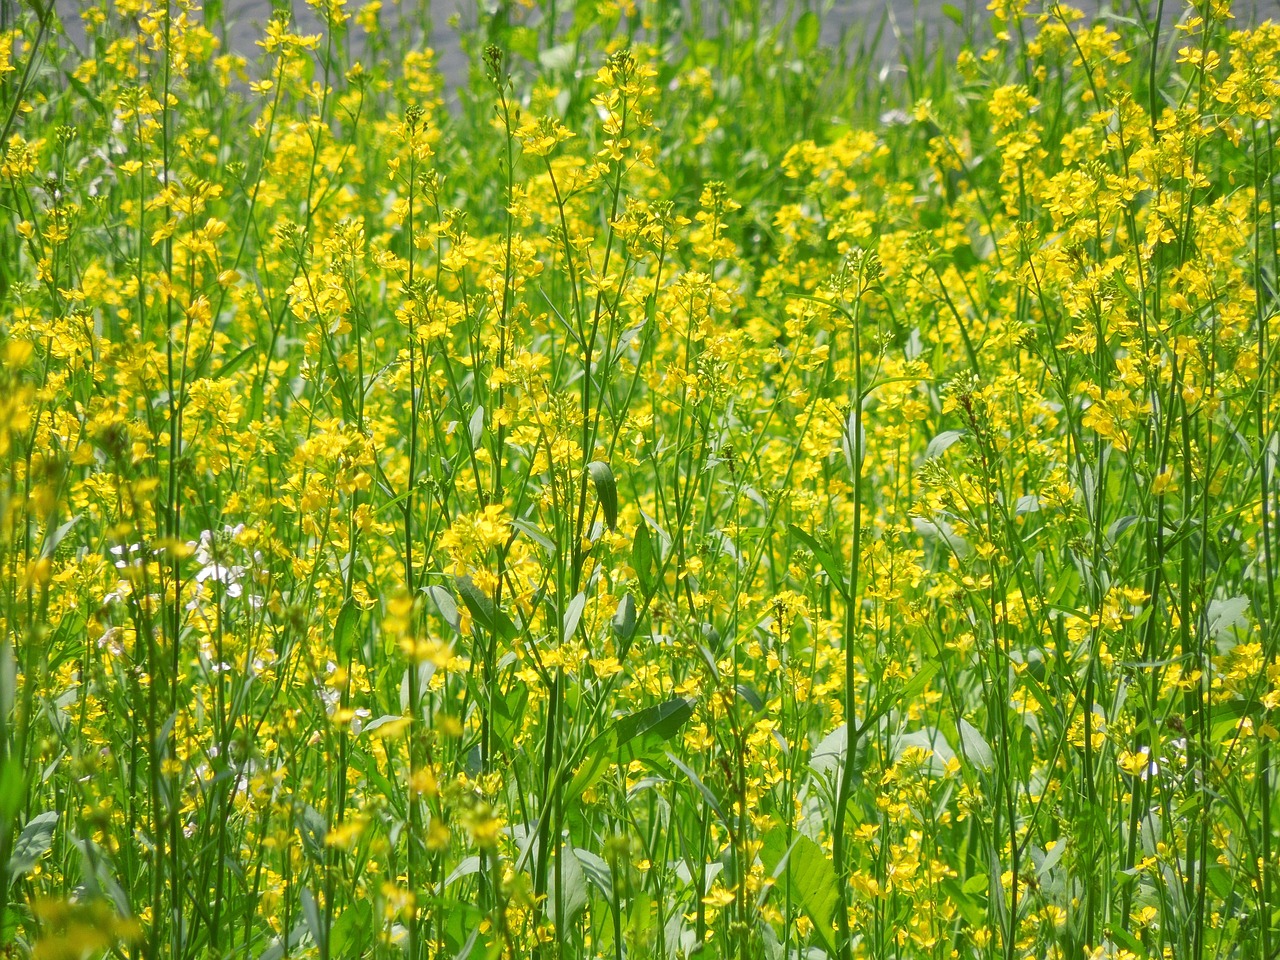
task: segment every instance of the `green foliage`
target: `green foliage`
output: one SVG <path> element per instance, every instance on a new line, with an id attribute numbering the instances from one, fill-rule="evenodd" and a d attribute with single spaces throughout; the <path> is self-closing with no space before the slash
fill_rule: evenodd
<path id="1" fill-rule="evenodd" d="M 498 2 L 470 5 L 444 33 L 424 3 L 276 3 L 262 24 L 220 1 L 91 0 L 0 6 L 0 953 L 20 957 L 537 959 L 1271 960 L 1280 950 L 1277 832 L 1280 268 L 1276 221 L 1280 29 L 1217 1 L 1094 12 L 1011 0 L 843 26 L 822 3 Z"/>

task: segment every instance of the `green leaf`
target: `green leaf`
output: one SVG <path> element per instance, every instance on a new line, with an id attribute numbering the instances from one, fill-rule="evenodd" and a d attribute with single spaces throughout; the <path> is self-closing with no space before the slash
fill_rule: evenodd
<path id="1" fill-rule="evenodd" d="M 989 771 L 994 768 L 994 763 L 992 749 L 979 731 L 963 717 L 958 722 L 958 730 L 965 757 L 978 769 L 984 772 Z"/>
<path id="2" fill-rule="evenodd" d="M 947 738 L 936 726 L 926 726 L 917 730 L 899 733 L 892 738 L 891 750 L 899 759 L 908 748 L 917 748 L 929 752 L 930 756 L 925 765 L 934 775 L 941 776 L 945 774 L 947 764 L 955 758 L 955 754 Z"/>
<path id="3" fill-rule="evenodd" d="M 1131 933 L 1119 928 L 1113 928 L 1110 932 L 1111 939 L 1120 947 L 1131 952 L 1140 960 L 1146 960 L 1151 954 L 1144 944 Z"/>
<path id="4" fill-rule="evenodd" d="M 647 595 L 653 592 L 655 576 L 654 572 L 655 560 L 652 538 L 647 522 L 642 519 L 637 526 L 633 539 L 631 555 L 631 565 L 635 572 L 643 592 Z"/>
<path id="5" fill-rule="evenodd" d="M 1206 616 L 1208 633 L 1215 640 L 1231 639 L 1236 631 L 1247 632 L 1250 626 L 1249 610 L 1251 602 L 1244 595 L 1228 598 L 1215 598 L 1209 602 Z"/>
<path id="6" fill-rule="evenodd" d="M 927 460 L 942 456 L 949 448 L 963 436 L 963 430 L 948 430 L 940 433 L 931 440 L 926 449 L 925 458 Z"/>
<path id="7" fill-rule="evenodd" d="M 549 913 L 557 928 L 564 929 L 570 926 L 585 907 L 587 902 L 587 883 L 580 863 L 572 848 L 566 844 L 558 848 L 558 869 L 553 868 L 550 872 L 547 904 Z M 562 900 L 565 917 L 561 918 L 556 917 L 557 900 Z M 561 895 L 557 897 L 557 873 L 562 884 Z"/>
<path id="8" fill-rule="evenodd" d="M 612 629 L 619 638 L 624 641 L 629 641 L 633 636 L 636 624 L 636 612 L 634 600 L 629 592 L 621 598 L 616 612 L 611 622 Z"/>
<path id="9" fill-rule="evenodd" d="M 443 885 L 445 889 L 455 882 L 466 877 L 479 873 L 482 867 L 479 856 L 472 855 L 462 859 L 445 880 Z"/>
<path id="10" fill-rule="evenodd" d="M 764 709 L 764 701 L 756 691 L 750 686 L 746 684 L 736 684 L 736 691 L 739 697 L 743 700 L 757 713 Z"/>
<path id="11" fill-rule="evenodd" d="M 307 931 L 306 921 L 295 923 L 286 937 L 278 938 L 259 956 L 259 960 L 281 960 L 287 950 L 293 950 L 301 943 Z"/>
<path id="12" fill-rule="evenodd" d="M 317 902 L 314 895 L 310 889 L 303 888 L 300 894 L 300 898 L 305 924 L 315 944 L 319 947 L 322 956 L 327 954 L 326 931 Z"/>
<path id="13" fill-rule="evenodd" d="M 609 465 L 602 461 L 593 461 L 588 464 L 588 470 L 596 489 L 598 499 L 605 516 L 606 522 L 610 530 L 616 529 L 618 505 L 616 484 L 613 473 Z"/>
<path id="14" fill-rule="evenodd" d="M 1069 844 L 1065 838 L 1060 838 L 1051 850 L 1043 856 L 1036 868 L 1037 876 L 1041 882 L 1045 880 L 1063 856 Z"/>
<path id="15" fill-rule="evenodd" d="M 638 942 L 649 942 L 653 920 L 652 899 L 648 892 L 641 889 L 633 893 L 626 923 L 633 939 Z"/>
<path id="16" fill-rule="evenodd" d="M 984 894 L 989 885 L 989 878 L 987 874 L 983 873 L 978 873 L 968 878 L 964 883 L 962 889 L 965 895 Z"/>
<path id="17" fill-rule="evenodd" d="M 451 593 L 444 586 L 434 585 L 425 588 L 441 616 L 450 627 L 456 632 L 460 632 L 461 622 L 456 603 Z"/>
<path id="18" fill-rule="evenodd" d="M 962 887 L 956 879 L 951 878 L 944 881 L 941 886 L 943 891 L 968 924 L 976 928 L 981 928 L 986 922 L 985 910 L 972 900 L 972 895 L 982 893 L 985 889 L 985 883 L 980 887 L 975 887 L 973 882 L 975 878 L 970 878 Z"/>
<path id="19" fill-rule="evenodd" d="M 835 775 L 841 771 L 848 751 L 848 724 L 840 724 L 822 739 L 813 750 L 810 761 L 810 766 L 816 773 Z"/>
<path id="20" fill-rule="evenodd" d="M 525 720 L 525 709 L 528 698 L 528 685 L 517 682 L 504 696 L 494 696 L 492 705 L 493 729 L 500 743 L 506 745 L 513 743 L 519 730 Z"/>
<path id="21" fill-rule="evenodd" d="M 810 53 L 816 48 L 820 35 L 820 20 L 814 11 L 809 10 L 799 17 L 795 25 L 794 34 L 797 49 L 802 53 Z"/>
<path id="22" fill-rule="evenodd" d="M 692 715 L 694 702 L 683 698 L 677 698 L 619 718 L 613 723 L 609 729 L 592 740 L 585 751 L 584 759 L 569 784 L 568 795 L 575 799 L 597 782 L 611 763 L 619 759 L 630 761 L 655 754 L 663 743 L 675 736 Z"/>
<path id="23" fill-rule="evenodd" d="M 539 39 L 537 31 L 525 26 L 519 26 L 512 29 L 507 36 L 507 47 L 512 55 L 521 57 L 531 62 L 539 61 Z"/>
<path id="24" fill-rule="evenodd" d="M 10 755 L 0 766 L 0 829 L 11 830 L 12 821 L 21 803 L 27 782 L 25 772 L 21 768 L 16 757 Z M 0 671 L 4 670 L 4 659 L 10 648 L 6 646 L 0 646 Z"/>
<path id="25" fill-rule="evenodd" d="M 567 787 L 567 796 L 575 801 L 601 778 L 616 754 L 616 730 L 612 728 L 593 739 L 584 752 L 584 758 Z"/>
<path id="26" fill-rule="evenodd" d="M 930 661 L 923 664 L 903 688 L 897 699 L 902 703 L 913 700 L 923 693 L 939 669 L 939 663 L 935 661 Z"/>
<path id="27" fill-rule="evenodd" d="M 352 769 L 367 780 L 372 787 L 388 804 L 390 810 L 401 819 L 407 818 L 400 791 L 378 770 L 378 761 L 357 746 L 353 746 L 350 756 Z"/>
<path id="28" fill-rule="evenodd" d="M 52 557 L 57 547 L 70 531 L 78 522 L 83 514 L 77 514 L 58 527 L 47 537 L 40 555 L 45 558 Z"/>
<path id="29" fill-rule="evenodd" d="M 234 356 L 229 359 L 216 371 L 212 375 L 211 379 L 215 380 L 227 377 L 237 369 L 246 360 L 257 353 L 259 349 L 258 344 L 254 343 L 245 347 Z"/>
<path id="30" fill-rule="evenodd" d="M 360 609 L 353 598 L 347 598 L 336 620 L 334 634 L 334 646 L 337 662 L 344 665 L 350 661 L 351 647 L 360 615 Z"/>
<path id="31" fill-rule="evenodd" d="M 821 544 L 815 537 L 792 523 L 788 527 L 788 532 L 811 552 L 816 560 L 826 573 L 832 584 L 844 597 L 848 598 L 848 588 L 843 575 L 842 566 L 826 547 Z"/>
<path id="32" fill-rule="evenodd" d="M 557 552 L 555 543 L 549 538 L 534 524 L 528 521 L 517 518 L 511 521 L 511 525 L 540 546 L 550 556 L 554 556 Z"/>
<path id="33" fill-rule="evenodd" d="M 15 843 L 8 865 L 10 883 L 14 882 L 32 868 L 52 847 L 54 830 L 59 817 L 58 813 L 49 811 L 35 816 L 24 826 Z"/>
<path id="34" fill-rule="evenodd" d="M 96 97 L 85 83 L 77 78 L 72 71 L 64 71 L 62 75 L 64 80 L 69 83 L 94 110 L 104 116 L 108 113 L 100 99 Z"/>
<path id="35" fill-rule="evenodd" d="M 574 849 L 574 853 L 580 864 L 588 882 L 597 888 L 606 898 L 611 900 L 613 895 L 612 871 L 607 861 L 598 855 L 588 850 L 579 847 Z"/>
<path id="36" fill-rule="evenodd" d="M 309 805 L 304 805 L 298 813 L 297 818 L 297 825 L 304 849 L 316 863 L 323 863 L 325 859 L 325 847 L 324 842 L 328 829 L 325 819 L 316 809 Z"/>
<path id="37" fill-rule="evenodd" d="M 399 724 L 402 726 L 397 730 L 402 732 L 404 723 L 412 723 L 411 718 L 400 715 L 383 715 L 364 724 L 361 729 L 361 735 L 368 735 L 390 724 Z"/>
<path id="38" fill-rule="evenodd" d="M 959 27 L 963 27 L 964 15 L 960 9 L 951 3 L 943 3 L 941 6 L 941 13 Z"/>
<path id="39" fill-rule="evenodd" d="M 683 698 L 676 698 L 665 702 L 619 718 L 615 724 L 617 746 L 621 747 L 638 738 L 653 735 L 664 741 L 670 739 L 692 716 L 694 701 Z"/>
<path id="40" fill-rule="evenodd" d="M 357 901 L 345 909 L 332 925 L 329 938 L 330 954 L 339 960 L 359 957 L 366 942 L 367 932 L 372 929 L 374 924 L 372 907 L 368 901 Z"/>
<path id="41" fill-rule="evenodd" d="M 539 63 L 549 71 L 564 70 L 569 68 L 575 61 L 577 52 L 573 43 L 563 43 L 543 50 L 536 55 Z"/>
<path id="42" fill-rule="evenodd" d="M 456 578 L 456 583 L 459 594 L 475 621 L 482 629 L 507 639 L 513 639 L 518 632 L 514 624 L 473 581 L 469 575 Z"/>
<path id="43" fill-rule="evenodd" d="M 803 834 L 795 834 L 788 847 L 785 827 L 776 827 L 765 836 L 760 856 L 769 874 L 777 878 L 779 886 L 789 891 L 813 923 L 814 932 L 830 955 L 836 954 L 835 935 L 832 925 L 838 899 L 837 879 L 833 866 L 817 843 Z"/>
<path id="44" fill-rule="evenodd" d="M 575 634 L 584 611 L 587 597 L 584 592 L 579 592 L 569 603 L 565 612 L 563 622 L 563 641 L 568 642 Z"/>

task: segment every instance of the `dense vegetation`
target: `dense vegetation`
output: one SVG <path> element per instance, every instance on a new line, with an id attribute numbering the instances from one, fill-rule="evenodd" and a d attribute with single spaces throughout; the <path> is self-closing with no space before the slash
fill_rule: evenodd
<path id="1" fill-rule="evenodd" d="M 0 27 L 0 953 L 43 958 L 890 958 L 1274 958 L 1280 950 L 1276 747 L 1279 723 L 1280 272 L 1276 205 L 1280 26 L 1237 23 L 1223 0 L 1087 16 L 1067 6 L 995 0 L 989 13 L 948 8 L 950 42 L 883 21 L 829 45 L 817 9 L 615 1 L 486 5 L 460 35 L 471 74 L 446 86 L 408 2 L 278 7 L 252 50 L 228 46 L 221 3 L 139 0 L 85 4 L 75 31 L 46 0 L 31 0 Z"/>

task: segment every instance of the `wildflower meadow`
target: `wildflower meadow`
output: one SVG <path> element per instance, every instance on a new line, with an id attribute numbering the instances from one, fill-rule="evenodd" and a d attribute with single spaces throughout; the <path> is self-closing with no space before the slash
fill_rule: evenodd
<path id="1" fill-rule="evenodd" d="M 6 0 L 0 8 L 0 957 L 39 960 L 518 960 L 1275 960 L 1280 954 L 1280 212 L 1280 32 L 1264 2 L 1121 0 L 1085 11 L 1049 0 L 941 7 L 941 30 L 898 12 L 835 30 L 818 0 L 490 0 L 465 7 L 445 31 L 461 70 L 445 75 L 428 4 L 404 0 L 275 0 L 247 39 L 219 0 Z"/>

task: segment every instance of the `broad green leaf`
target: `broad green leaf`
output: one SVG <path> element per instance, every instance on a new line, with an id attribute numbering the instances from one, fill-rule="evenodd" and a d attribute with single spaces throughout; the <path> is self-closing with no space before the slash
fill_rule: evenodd
<path id="1" fill-rule="evenodd" d="M 927 768 L 934 774 L 940 776 L 945 773 L 947 764 L 956 757 L 954 751 L 944 734 L 935 727 L 929 726 L 921 729 L 897 735 L 892 741 L 892 750 L 895 756 L 900 758 L 906 750 L 913 747 L 930 752 Z"/>
<path id="2" fill-rule="evenodd" d="M 286 951 L 286 946 L 289 951 L 294 950 L 303 940 L 307 932 L 307 923 L 303 921 L 294 924 L 290 930 L 287 937 L 278 938 L 264 951 L 260 955 L 258 960 L 281 960 Z"/>
<path id="3" fill-rule="evenodd" d="M 671 739 L 692 716 L 694 701 L 683 698 L 676 698 L 617 719 L 615 724 L 617 745 L 621 747 L 640 737 L 655 735 L 664 740 Z"/>
<path id="4" fill-rule="evenodd" d="M 764 708 L 764 702 L 758 693 L 750 686 L 746 684 L 736 684 L 736 691 L 738 696 L 750 706 L 754 711 L 759 712 Z"/>
<path id="5" fill-rule="evenodd" d="M 361 734 L 378 739 L 388 738 L 395 739 L 403 735 L 412 723 L 412 718 L 400 715 L 384 715 L 365 723 L 361 730 Z"/>
<path id="6" fill-rule="evenodd" d="M 315 808 L 309 805 L 304 805 L 297 813 L 297 827 L 302 840 L 304 849 L 316 863 L 323 863 L 325 859 L 325 846 L 324 842 L 328 829 L 325 819 Z"/>
<path id="7" fill-rule="evenodd" d="M 648 892 L 641 889 L 633 893 L 626 923 L 628 929 L 635 940 L 639 942 L 648 942 L 653 922 L 652 899 Z"/>
<path id="8" fill-rule="evenodd" d="M 323 923 L 320 911 L 314 895 L 310 889 L 302 888 L 300 898 L 305 924 L 315 944 L 320 947 L 320 951 L 322 956 L 327 954 L 327 945 L 326 928 Z"/>
<path id="9" fill-rule="evenodd" d="M 839 895 L 835 870 L 818 844 L 804 834 L 793 834 L 789 846 L 785 827 L 776 827 L 765 836 L 760 856 L 769 875 L 777 877 L 777 883 L 783 890 L 789 890 L 814 925 L 814 932 L 830 955 L 835 955 L 835 936 L 833 921 Z"/>
<path id="10" fill-rule="evenodd" d="M 536 543 L 546 551 L 549 556 L 554 556 L 556 552 L 556 544 L 534 524 L 528 521 L 516 518 L 511 521 L 511 525 Z"/>
<path id="11" fill-rule="evenodd" d="M 548 912 L 558 928 L 566 928 L 573 923 L 586 906 L 588 893 L 586 880 L 580 863 L 572 847 L 567 845 L 561 845 L 557 851 L 557 861 L 550 871 L 548 896 L 547 900 Z M 556 917 L 557 900 L 562 900 L 564 918 Z M 559 877 L 561 894 L 557 896 L 557 881 Z"/>
<path id="12" fill-rule="evenodd" d="M 683 698 L 676 698 L 617 719 L 607 731 L 594 738 L 585 751 L 583 761 L 568 785 L 568 795 L 575 799 L 597 782 L 611 763 L 620 759 L 627 761 L 654 754 L 664 742 L 675 736 L 692 715 L 694 702 Z"/>
<path id="13" fill-rule="evenodd" d="M 939 669 L 939 664 L 935 661 L 928 661 L 921 666 L 903 688 L 897 699 L 904 707 L 924 692 Z"/>
<path id="14" fill-rule="evenodd" d="M 539 60 L 540 39 L 537 31 L 527 26 L 517 26 L 510 30 L 505 39 L 505 43 L 510 54 L 520 57 L 532 63 Z M 487 5 L 481 8 L 487 14 L 493 14 Z"/>
<path id="15" fill-rule="evenodd" d="M 228 376 L 232 373 L 250 357 L 258 354 L 261 348 L 258 343 L 251 343 L 225 362 L 212 376 L 211 380 L 217 380 Z"/>
<path id="16" fill-rule="evenodd" d="M 334 922 L 330 930 L 329 943 L 331 956 L 341 960 L 360 956 L 366 944 L 368 931 L 373 929 L 373 916 L 372 905 L 367 901 L 356 901 L 346 908 Z"/>
<path id="17" fill-rule="evenodd" d="M 989 771 L 995 766 L 991 748 L 981 733 L 963 717 L 958 720 L 958 731 L 965 756 L 976 768 L 984 772 Z"/>
<path id="18" fill-rule="evenodd" d="M 1059 838 L 1050 851 L 1043 856 L 1037 867 L 1037 877 L 1043 882 L 1060 860 L 1068 847 L 1068 841 L 1064 838 Z"/>
<path id="19" fill-rule="evenodd" d="M 575 45 L 571 43 L 564 43 L 541 50 L 537 56 L 538 61 L 549 70 L 563 70 L 569 68 L 575 61 L 576 52 Z"/>
<path id="20" fill-rule="evenodd" d="M 585 593 L 578 592 L 569 603 L 565 612 L 563 622 L 563 642 L 567 642 L 572 639 L 576 632 L 585 608 L 587 598 Z"/>
<path id="21" fill-rule="evenodd" d="M 840 724 L 822 739 L 813 750 L 810 761 L 810 767 L 816 772 L 823 774 L 833 774 L 838 772 L 842 766 L 848 749 L 848 724 Z"/>
<path id="22" fill-rule="evenodd" d="M 10 883 L 14 882 L 32 868 L 52 847 L 54 830 L 59 817 L 58 812 L 48 811 L 33 817 L 23 828 L 16 841 L 8 865 Z"/>
<path id="23" fill-rule="evenodd" d="M 1215 598 L 1209 602 L 1206 616 L 1208 633 L 1215 640 L 1232 640 L 1236 631 L 1247 632 L 1251 623 L 1248 614 L 1250 607 L 1249 598 L 1242 596 L 1227 598 Z"/>
<path id="24" fill-rule="evenodd" d="M 816 13 L 809 9 L 797 19 L 794 30 L 794 34 L 797 50 L 804 54 L 810 53 L 816 48 L 820 35 L 820 22 Z"/>
<path id="25" fill-rule="evenodd" d="M 593 885 L 608 899 L 612 899 L 612 871 L 607 861 L 595 853 L 582 848 L 575 848 L 574 852 L 588 881 Z"/>
<path id="26" fill-rule="evenodd" d="M 616 730 L 612 728 L 593 739 L 586 749 L 583 760 L 567 787 L 567 796 L 575 801 L 600 779 L 616 756 Z"/>
<path id="27" fill-rule="evenodd" d="M 1118 927 L 1113 927 L 1110 932 L 1110 936 L 1117 946 L 1129 951 L 1139 960 L 1146 960 L 1150 957 L 1150 953 L 1146 946 L 1133 934 Z"/>
<path id="28" fill-rule="evenodd" d="M 491 705 L 491 712 L 493 720 L 493 729 L 500 743 L 507 745 L 514 741 L 519 730 L 526 720 L 525 711 L 528 698 L 528 685 L 516 682 L 506 694 L 495 696 Z"/>
<path id="29" fill-rule="evenodd" d="M 441 616 L 454 631 L 460 631 L 461 624 L 460 615 L 454 597 L 445 587 L 438 585 L 430 585 L 426 590 Z"/>
<path id="30" fill-rule="evenodd" d="M 623 641 L 629 641 L 634 633 L 636 622 L 636 614 L 635 603 L 630 593 L 626 593 L 620 601 L 611 622 L 611 626 L 616 635 Z"/>
<path id="31" fill-rule="evenodd" d="M 1106 539 L 1110 545 L 1114 546 L 1120 537 L 1127 529 L 1144 520 L 1144 518 L 1134 515 L 1127 515 L 1118 519 L 1109 525 L 1106 534 Z"/>
<path id="32" fill-rule="evenodd" d="M 456 578 L 456 583 L 459 594 L 476 623 L 488 632 L 510 640 L 519 633 L 514 624 L 473 581 L 469 575 Z"/>
<path id="33" fill-rule="evenodd" d="M 633 539 L 631 555 L 631 564 L 639 581 L 642 591 L 647 595 L 653 592 L 655 577 L 655 556 L 653 548 L 652 537 L 647 522 L 642 519 L 638 524 Z"/>
<path id="34" fill-rule="evenodd" d="M 446 888 L 455 882 L 466 877 L 479 873 L 481 866 L 479 856 L 472 855 L 467 857 L 460 861 L 453 871 L 448 875 L 443 884 Z"/>
<path id="35" fill-rule="evenodd" d="M 343 605 L 336 620 L 334 631 L 334 646 L 337 662 L 345 665 L 350 659 L 352 645 L 360 616 L 360 609 L 353 598 L 348 597 Z"/>
<path id="36" fill-rule="evenodd" d="M 402 819 L 406 816 L 401 798 L 402 794 L 378 769 L 378 762 L 362 750 L 356 748 L 351 751 L 351 766 L 358 774 L 366 779 L 379 796 L 385 799 L 393 813 Z"/>
<path id="37" fill-rule="evenodd" d="M 931 459 L 942 456 L 949 448 L 963 436 L 963 430 L 948 430 L 940 433 L 931 440 L 926 448 L 925 459 Z"/>
<path id="38" fill-rule="evenodd" d="M 47 537 L 41 552 L 42 557 L 47 558 L 52 557 L 57 547 L 81 518 L 83 514 L 77 514 L 58 527 Z"/>
<path id="39" fill-rule="evenodd" d="M 973 882 L 975 878 L 971 878 L 962 886 L 955 878 L 949 878 L 942 883 L 941 889 L 967 923 L 974 928 L 982 928 L 985 924 L 987 919 L 985 910 L 972 898 L 985 890 L 985 884 L 979 889 L 973 888 Z"/>
<path id="40" fill-rule="evenodd" d="M 0 764 L 0 829 L 10 829 L 26 788 L 26 777 L 16 757 L 10 756 Z M 0 646 L 0 673 L 4 668 L 5 655 L 10 649 L 6 646 Z M 0 675 L 0 683 L 4 677 Z"/>
<path id="41" fill-rule="evenodd" d="M 596 490 L 598 499 L 605 516 L 606 522 L 610 530 L 616 529 L 618 505 L 616 483 L 613 473 L 609 465 L 602 461 L 593 461 L 588 464 L 588 469 Z"/>
<path id="42" fill-rule="evenodd" d="M 962 889 L 966 895 L 981 894 L 985 893 L 989 885 L 989 877 L 984 873 L 977 873 L 967 879 L 964 883 Z"/>

